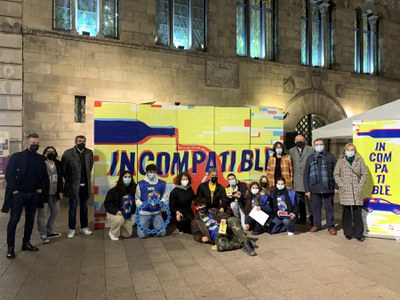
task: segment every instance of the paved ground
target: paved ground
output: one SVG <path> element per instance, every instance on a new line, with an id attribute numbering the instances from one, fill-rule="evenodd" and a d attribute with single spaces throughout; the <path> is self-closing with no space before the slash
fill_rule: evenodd
<path id="1" fill-rule="evenodd" d="M 110 241 L 106 230 L 96 230 L 92 236 L 86 237 L 79 235 L 70 241 L 65 238 L 67 211 L 65 203 L 56 229 L 64 233 L 63 237 L 46 245 L 40 244 L 36 228 L 33 235 L 32 243 L 40 247 L 40 252 L 30 253 L 20 251 L 24 219 L 20 222 L 17 233 L 16 260 L 6 259 L 6 227 L 9 215 L 0 214 L 0 299 L 202 299 L 400 299 L 400 244 L 392 240 L 367 239 L 363 244 L 355 240 L 346 241 L 340 229 L 337 236 L 330 236 L 325 230 L 314 234 L 307 232 L 308 227 L 299 227 L 296 235 L 290 238 L 285 234 L 272 236 L 267 234 L 259 236 L 257 257 L 250 257 L 240 250 L 221 253 L 193 241 L 191 235 L 178 235 L 142 240 L 135 238 L 114 242 Z"/>

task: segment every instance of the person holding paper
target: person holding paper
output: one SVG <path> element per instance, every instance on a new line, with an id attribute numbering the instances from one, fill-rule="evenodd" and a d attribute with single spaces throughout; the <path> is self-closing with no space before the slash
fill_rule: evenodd
<path id="1" fill-rule="evenodd" d="M 286 189 L 286 182 L 284 178 L 278 178 L 276 182 L 274 193 L 269 197 L 272 208 L 273 215 L 275 216 L 269 227 L 271 233 L 278 233 L 287 231 L 289 236 L 293 236 L 295 233 L 295 225 L 296 217 L 298 213 L 298 195 L 294 191 Z"/>
<path id="2" fill-rule="evenodd" d="M 335 181 L 339 187 L 339 193 L 340 203 L 342 206 L 342 224 L 344 234 L 347 240 L 351 240 L 353 237 L 362 243 L 365 239 L 363 233 L 364 229 L 362 215 L 362 207 L 363 203 L 362 196 L 363 188 L 368 179 L 369 173 L 364 161 L 358 153 L 353 143 L 346 144 L 341 153 L 333 173 Z"/>
<path id="3" fill-rule="evenodd" d="M 196 198 L 194 202 L 197 212 L 191 224 L 192 233 L 195 241 L 203 243 L 211 243 L 216 245 L 218 251 L 226 251 L 240 249 L 240 248 L 250 256 L 255 256 L 256 254 L 254 250 L 253 245 L 249 238 L 247 238 L 241 226 L 239 218 L 235 217 L 230 217 L 226 213 L 220 212 L 215 208 L 207 209 L 207 200 L 204 198 Z"/>
<path id="4" fill-rule="evenodd" d="M 256 219 L 251 216 L 251 213 L 254 209 L 256 214 L 267 213 L 262 209 L 261 202 L 266 203 L 268 195 L 261 195 L 261 190 L 260 186 L 258 182 L 252 182 L 250 185 L 250 191 L 248 194 L 245 209 L 246 218 L 245 219 L 245 230 L 252 230 L 252 235 L 258 235 L 266 231 L 265 224 L 268 217 L 265 220 L 265 222 L 259 223 Z"/>

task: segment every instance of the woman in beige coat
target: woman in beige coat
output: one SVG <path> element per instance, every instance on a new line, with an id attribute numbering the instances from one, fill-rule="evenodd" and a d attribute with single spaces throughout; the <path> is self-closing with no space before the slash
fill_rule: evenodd
<path id="1" fill-rule="evenodd" d="M 354 237 L 360 242 L 364 241 L 363 231 L 362 208 L 363 203 L 362 196 L 363 188 L 368 178 L 368 170 L 363 160 L 357 152 L 356 147 L 351 143 L 347 143 L 343 149 L 334 171 L 334 178 L 339 188 L 340 203 L 342 206 L 342 222 L 344 234 L 346 239 L 350 240 Z"/>

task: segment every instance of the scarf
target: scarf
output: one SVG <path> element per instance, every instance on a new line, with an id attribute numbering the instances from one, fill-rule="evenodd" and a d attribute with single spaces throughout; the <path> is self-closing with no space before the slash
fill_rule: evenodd
<path id="1" fill-rule="evenodd" d="M 310 164 L 310 183 L 313 185 L 318 184 L 321 180 L 319 177 L 318 166 L 318 158 L 321 157 L 321 169 L 322 184 L 325 189 L 328 189 L 328 177 L 327 166 L 326 162 L 325 151 L 322 153 L 315 153 L 313 157 L 312 161 Z"/>

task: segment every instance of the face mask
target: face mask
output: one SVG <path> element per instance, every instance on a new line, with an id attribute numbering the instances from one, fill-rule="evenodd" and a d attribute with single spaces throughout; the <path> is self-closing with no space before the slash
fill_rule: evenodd
<path id="1" fill-rule="evenodd" d="M 324 146 L 322 145 L 318 145 L 314 147 L 315 151 L 319 153 L 323 152 L 324 150 Z"/>
<path id="2" fill-rule="evenodd" d="M 133 178 L 128 177 L 127 178 L 123 178 L 123 182 L 125 185 L 126 186 L 127 186 L 131 183 L 132 179 Z"/>
<path id="3" fill-rule="evenodd" d="M 85 143 L 80 143 L 75 146 L 81 151 L 85 149 Z"/>
<path id="4" fill-rule="evenodd" d="M 217 183 L 218 181 L 218 177 L 211 177 L 211 179 L 210 179 L 212 183 Z"/>
<path id="5" fill-rule="evenodd" d="M 147 174 L 148 178 L 152 181 L 156 178 L 156 174 Z"/>
<path id="6" fill-rule="evenodd" d="M 355 156 L 355 151 L 346 151 L 345 153 L 348 158 L 351 158 Z"/>
<path id="7" fill-rule="evenodd" d="M 39 145 L 38 144 L 34 144 L 29 146 L 29 150 L 33 152 L 37 152 L 38 148 L 39 150 Z"/>
<path id="8" fill-rule="evenodd" d="M 187 180 L 181 180 L 181 182 L 182 186 L 186 187 L 188 185 L 189 181 Z"/>
<path id="9" fill-rule="evenodd" d="M 237 182 L 236 183 L 236 179 L 233 179 L 229 180 L 230 187 L 231 186 L 235 186 Z"/>
<path id="10" fill-rule="evenodd" d="M 267 188 L 268 187 L 268 183 L 266 182 L 261 182 L 261 186 L 264 188 Z"/>
<path id="11" fill-rule="evenodd" d="M 275 150 L 276 154 L 282 154 L 283 149 L 281 148 L 276 148 Z"/>
<path id="12" fill-rule="evenodd" d="M 299 148 L 303 148 L 305 145 L 306 144 L 302 141 L 299 141 L 294 144 Z"/>
<path id="13" fill-rule="evenodd" d="M 56 159 L 56 154 L 52 152 L 48 153 L 46 157 L 47 157 L 48 160 L 52 160 L 52 161 Z"/>
<path id="14" fill-rule="evenodd" d="M 208 211 L 207 207 L 202 207 L 204 208 L 199 209 L 199 213 L 203 215 L 204 215 L 208 213 Z"/>
<path id="15" fill-rule="evenodd" d="M 276 187 L 278 190 L 283 190 L 285 187 L 285 185 L 281 185 L 277 184 Z"/>
<path id="16" fill-rule="evenodd" d="M 258 188 L 252 188 L 251 191 L 252 194 L 254 195 L 258 194 L 259 190 Z"/>

